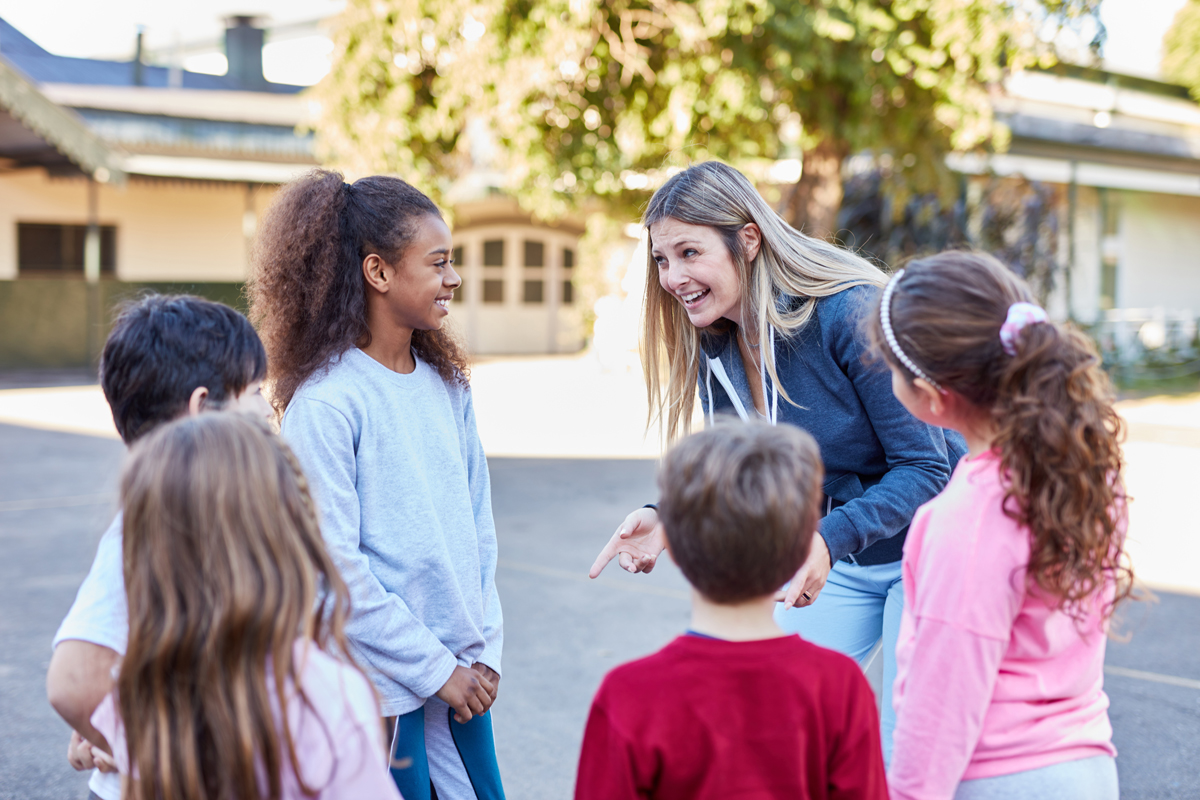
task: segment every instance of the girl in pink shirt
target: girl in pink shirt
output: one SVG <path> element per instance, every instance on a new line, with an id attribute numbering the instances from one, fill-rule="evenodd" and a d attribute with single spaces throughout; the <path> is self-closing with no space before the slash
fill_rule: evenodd
<path id="1" fill-rule="evenodd" d="M 1108 621 L 1116 603 L 1130 595 L 1132 576 L 1122 553 L 1125 513 L 1120 478 L 1119 420 L 1112 407 L 1110 388 L 1092 344 L 1077 331 L 1050 322 L 1024 282 L 989 255 L 951 252 L 916 261 L 894 275 L 870 324 L 876 349 L 892 370 L 894 394 L 913 415 L 929 424 L 960 430 L 970 447 L 943 492 L 916 512 L 902 559 L 906 602 L 899 634 L 894 702 L 898 721 L 888 778 L 892 800 L 1051 798 L 1058 800 L 1116 800 L 1118 784 L 1102 674 Z"/>
<path id="2" fill-rule="evenodd" d="M 97 744 L 123 776 L 123 798 L 139 800 L 354 798 L 400 800 L 388 770 L 377 701 L 370 683 L 349 657 L 344 634 L 350 595 L 325 549 L 305 480 L 287 446 L 261 420 L 234 413 L 196 415 L 164 426 L 135 445 L 121 481 L 124 575 L 129 615 L 129 640 L 114 691 L 93 714 L 92 723 L 105 739 Z"/>

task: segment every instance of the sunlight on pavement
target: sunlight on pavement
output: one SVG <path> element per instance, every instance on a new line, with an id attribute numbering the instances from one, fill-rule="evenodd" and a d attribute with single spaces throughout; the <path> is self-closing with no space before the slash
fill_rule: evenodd
<path id="1" fill-rule="evenodd" d="M 39 429 L 119 439 L 109 407 L 98 385 L 85 386 L 0 390 L 0 423 Z"/>
<path id="2" fill-rule="evenodd" d="M 637 369 L 606 369 L 591 354 L 575 356 L 484 359 L 472 367 L 472 385 L 480 437 L 489 456 L 552 458 L 655 458 L 661 453 L 657 429 L 645 435 L 646 405 L 643 380 Z M 1193 566 L 1200 562 L 1200 517 L 1190 506 L 1200 478 L 1200 396 L 1160 397 L 1119 403 L 1117 408 L 1130 426 L 1125 448 L 1127 488 L 1132 499 L 1129 550 L 1139 579 L 1154 587 L 1200 594 L 1200 573 Z M 118 438 L 99 386 L 0 390 L 0 423 L 109 438 Z"/>

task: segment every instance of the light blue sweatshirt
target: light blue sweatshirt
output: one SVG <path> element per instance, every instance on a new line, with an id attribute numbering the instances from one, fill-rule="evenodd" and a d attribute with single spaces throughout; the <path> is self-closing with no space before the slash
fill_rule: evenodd
<path id="1" fill-rule="evenodd" d="M 327 545 L 351 592 L 352 610 L 347 632 L 354 654 L 378 688 L 384 716 L 403 714 L 420 707 L 447 682 L 456 665 L 469 666 L 479 661 L 499 673 L 502 647 L 502 614 L 494 577 L 497 557 L 488 468 L 477 432 L 470 389 L 445 383 L 433 368 L 418 358 L 413 374 L 397 374 L 354 347 L 323 373 L 318 373 L 296 392 L 282 420 L 282 434 L 294 450 L 310 482 Z"/>

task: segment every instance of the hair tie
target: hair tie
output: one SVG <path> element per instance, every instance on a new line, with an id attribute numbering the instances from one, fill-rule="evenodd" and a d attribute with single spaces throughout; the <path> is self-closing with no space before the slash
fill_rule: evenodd
<path id="1" fill-rule="evenodd" d="M 1027 325 L 1043 323 L 1050 321 L 1046 311 L 1036 304 L 1025 302 L 1018 302 L 1010 305 L 1006 318 L 999 331 L 999 337 L 1005 352 L 1010 356 L 1015 356 L 1017 352 L 1017 338 L 1019 334 Z"/>
<path id="2" fill-rule="evenodd" d="M 917 377 L 925 381 L 938 391 L 942 391 L 940 385 L 919 368 L 912 359 L 905 354 L 898 342 L 890 322 L 890 306 L 893 294 L 906 270 L 902 269 L 895 273 L 886 287 L 881 301 L 880 312 L 881 325 L 886 340 L 890 348 L 901 364 Z"/>
<path id="3" fill-rule="evenodd" d="M 352 186 L 351 184 L 347 182 L 343 182 L 343 187 L 347 194 L 351 191 L 353 187 Z"/>

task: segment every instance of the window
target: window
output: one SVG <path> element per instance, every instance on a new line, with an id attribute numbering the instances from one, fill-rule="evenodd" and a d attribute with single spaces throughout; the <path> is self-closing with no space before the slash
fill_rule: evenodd
<path id="1" fill-rule="evenodd" d="M 464 250 L 462 246 L 453 248 L 452 253 L 453 265 L 455 270 L 459 275 L 462 281 L 459 287 L 454 291 L 453 298 L 453 302 L 464 302 L 467 279 L 465 271 L 464 254 Z"/>
<path id="2" fill-rule="evenodd" d="M 544 266 L 544 243 L 537 241 L 524 241 L 524 267 L 540 268 Z"/>
<path id="3" fill-rule="evenodd" d="M 483 265 L 486 267 L 502 267 L 504 264 L 504 240 L 490 240 L 483 243 L 484 251 L 484 256 Z"/>
<path id="4" fill-rule="evenodd" d="M 543 302 L 544 288 L 544 282 L 541 280 L 525 280 L 524 285 L 523 302 L 533 304 L 538 304 Z"/>
<path id="5" fill-rule="evenodd" d="M 483 303 L 503 303 L 503 280 L 487 279 L 483 281 Z"/>
<path id="6" fill-rule="evenodd" d="M 82 276 L 84 268 L 84 254 L 87 226 L 32 223 L 18 223 L 17 227 L 19 272 L 28 272 Z M 116 250 L 116 226 L 100 226 L 100 260 L 101 274 L 115 274 Z"/>
<path id="7" fill-rule="evenodd" d="M 569 305 L 573 304 L 573 284 L 572 279 L 568 278 L 562 281 L 562 289 L 561 300 L 564 305 Z M 570 270 L 574 268 L 575 254 L 571 248 L 564 248 L 562 262 L 564 270 Z"/>

